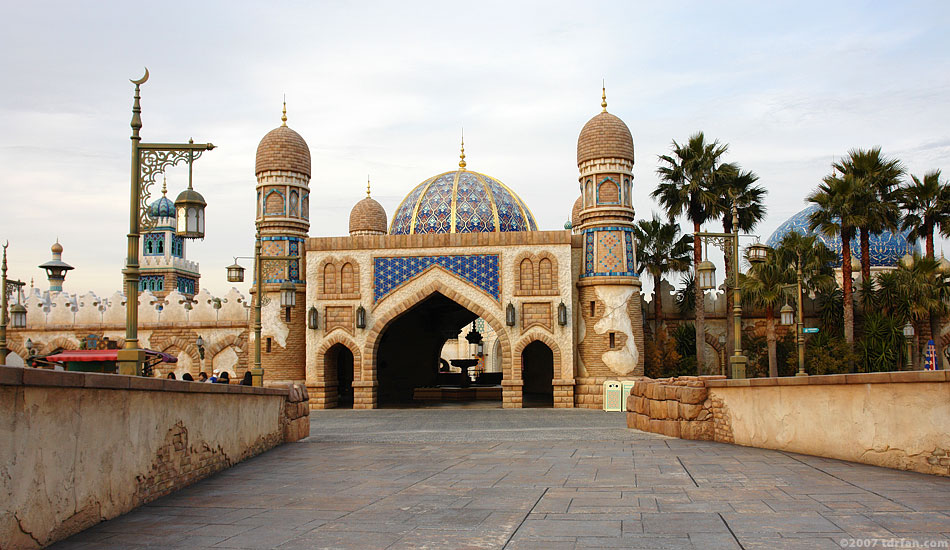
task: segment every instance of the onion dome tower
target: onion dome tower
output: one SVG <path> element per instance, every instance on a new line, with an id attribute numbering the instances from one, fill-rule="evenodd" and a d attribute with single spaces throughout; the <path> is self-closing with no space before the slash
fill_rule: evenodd
<path id="1" fill-rule="evenodd" d="M 300 256 L 300 260 L 283 262 L 269 261 L 263 263 L 262 272 L 265 297 L 271 299 L 263 314 L 262 345 L 262 362 L 265 383 L 305 380 L 305 295 L 305 243 L 309 230 L 309 183 L 311 176 L 311 155 L 306 141 L 287 125 L 286 101 L 284 102 L 281 119 L 281 125 L 267 133 L 260 142 L 256 152 L 256 226 L 261 235 L 263 256 Z M 279 305 L 280 285 L 287 282 L 296 285 L 296 306 L 279 312 L 276 318 L 266 311 Z"/>
<path id="2" fill-rule="evenodd" d="M 186 239 L 176 234 L 176 212 L 175 203 L 167 197 L 167 183 L 163 181 L 161 197 L 149 205 L 147 214 L 155 223 L 154 228 L 142 235 L 142 245 L 139 252 L 140 278 L 139 291 L 149 291 L 158 298 L 163 298 L 172 291 L 176 290 L 190 299 L 199 291 L 200 272 L 198 263 L 188 260 L 186 254 Z"/>
<path id="3" fill-rule="evenodd" d="M 578 357 L 589 377 L 643 375 L 643 340 L 640 283 L 636 269 L 636 255 L 633 228 L 635 216 L 632 201 L 634 146 L 630 131 L 621 119 L 607 111 L 605 88 L 602 97 L 602 111 L 587 122 L 580 133 L 577 144 L 577 159 L 581 197 L 581 206 L 574 231 L 583 237 L 583 264 L 578 282 L 578 299 L 577 310 L 586 328 L 583 339 L 578 343 Z"/>
<path id="4" fill-rule="evenodd" d="M 42 269 L 46 270 L 48 278 L 50 292 L 62 292 L 66 273 L 70 270 L 74 269 L 74 267 L 66 263 L 62 259 L 63 246 L 57 240 L 51 247 L 52 259 L 39 266 Z"/>
<path id="5" fill-rule="evenodd" d="M 351 211 L 349 219 L 349 232 L 350 236 L 366 235 L 385 235 L 387 232 L 387 216 L 383 206 L 371 197 L 369 177 L 367 180 L 366 197 L 361 200 L 355 205 Z"/>

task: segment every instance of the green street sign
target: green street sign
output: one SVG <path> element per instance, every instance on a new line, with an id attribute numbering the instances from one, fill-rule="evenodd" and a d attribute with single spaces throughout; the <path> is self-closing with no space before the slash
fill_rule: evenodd
<path id="1" fill-rule="evenodd" d="M 817 327 L 804 327 L 803 329 L 803 333 L 817 333 L 819 332 L 819 328 Z"/>

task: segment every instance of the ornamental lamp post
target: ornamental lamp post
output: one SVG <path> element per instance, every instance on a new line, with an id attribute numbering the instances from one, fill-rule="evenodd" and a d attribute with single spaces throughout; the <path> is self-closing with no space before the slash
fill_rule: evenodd
<path id="1" fill-rule="evenodd" d="M 9 351 L 7 346 L 6 333 L 8 323 L 13 328 L 18 329 L 25 328 L 27 310 L 20 302 L 20 294 L 24 283 L 17 280 L 7 280 L 7 255 L 6 250 L 10 242 L 6 242 L 3 246 L 2 266 L 0 266 L 0 302 L 0 365 L 5 364 Z M 8 318 L 8 295 L 12 292 L 16 292 L 17 299 L 15 305 L 10 309 Z"/>
<path id="2" fill-rule="evenodd" d="M 144 76 L 137 80 L 130 80 L 135 86 L 132 111 L 131 159 L 130 222 L 128 238 L 126 267 L 123 271 L 126 301 L 126 336 L 124 348 L 118 351 L 118 374 L 142 375 L 146 352 L 140 348 L 137 333 L 139 280 L 140 282 L 139 257 L 140 234 L 154 228 L 155 220 L 148 215 L 149 190 L 157 175 L 182 162 L 187 162 L 189 169 L 189 187 L 176 200 L 177 234 L 185 239 L 204 238 L 204 200 L 192 187 L 192 164 L 205 152 L 215 148 L 212 143 L 196 144 L 191 140 L 187 143 L 142 143 L 140 133 L 142 126 L 140 98 L 140 88 L 150 77 L 146 67 Z"/>
<path id="3" fill-rule="evenodd" d="M 906 343 L 905 370 L 913 370 L 912 359 L 912 340 L 915 333 L 913 324 L 908 320 L 903 328 L 903 334 Z"/>
<path id="4" fill-rule="evenodd" d="M 729 233 L 699 232 L 695 234 L 707 243 L 711 242 L 725 253 L 732 253 L 733 272 L 730 277 L 733 294 L 734 342 L 734 353 L 730 360 L 731 378 L 745 378 L 748 359 L 742 354 L 741 339 L 741 293 L 739 285 L 739 237 L 755 237 L 757 242 L 747 248 L 747 258 L 750 263 L 760 263 L 766 259 L 769 248 L 759 243 L 758 235 L 740 235 L 738 224 L 738 207 L 734 200 L 731 209 L 733 231 Z M 696 282 L 702 290 L 710 290 L 715 288 L 715 266 L 707 259 L 696 267 Z M 702 357 L 697 357 L 697 362 L 700 366 Z"/>

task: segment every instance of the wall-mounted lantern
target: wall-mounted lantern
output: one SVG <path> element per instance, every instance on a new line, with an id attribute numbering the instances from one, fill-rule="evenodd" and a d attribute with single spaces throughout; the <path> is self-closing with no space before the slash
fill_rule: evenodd
<path id="1" fill-rule="evenodd" d="M 515 308 L 509 300 L 506 310 L 506 325 L 510 327 L 515 326 L 516 320 L 516 315 Z"/>
<path id="2" fill-rule="evenodd" d="M 557 312 L 558 324 L 561 326 L 565 326 L 567 323 L 567 308 L 563 301 L 561 301 L 557 308 Z"/>
<path id="3" fill-rule="evenodd" d="M 201 336 L 199 335 L 196 340 L 196 344 L 199 354 L 201 360 L 205 360 L 205 353 L 204 342 Z"/>
<path id="4" fill-rule="evenodd" d="M 314 330 L 318 328 L 318 311 L 315 306 L 311 306 L 308 311 L 307 320 L 308 328 Z"/>
<path id="5" fill-rule="evenodd" d="M 366 325 L 366 312 L 364 307 L 361 304 L 356 311 L 356 327 L 360 329 L 365 329 Z"/>

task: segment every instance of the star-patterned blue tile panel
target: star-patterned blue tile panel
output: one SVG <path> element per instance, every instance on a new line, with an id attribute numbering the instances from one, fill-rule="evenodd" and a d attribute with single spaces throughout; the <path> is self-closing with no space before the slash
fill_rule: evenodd
<path id="1" fill-rule="evenodd" d="M 600 227 L 584 230 L 585 243 L 584 250 L 585 257 L 584 270 L 580 278 L 600 276 L 640 277 L 635 271 L 634 253 L 633 248 L 634 237 L 630 227 Z M 598 244 L 608 249 L 610 254 L 609 262 L 601 261 L 596 261 L 596 248 Z M 612 239 L 616 232 L 620 232 L 623 236 L 623 249 L 622 253 L 618 250 L 620 243 Z M 617 267 L 619 269 L 609 269 L 603 266 Z"/>
<path id="2" fill-rule="evenodd" d="M 499 297 L 500 288 L 499 273 L 499 257 L 495 255 L 457 255 L 449 256 L 374 257 L 374 301 L 378 301 L 392 291 L 432 266 L 439 266 L 457 275 L 483 291 L 497 301 Z"/>
<path id="3" fill-rule="evenodd" d="M 870 235 L 869 242 L 871 265 L 875 267 L 893 267 L 904 255 L 909 254 L 919 253 L 919 246 L 908 240 L 909 231 L 896 233 L 887 231 L 882 233 Z M 816 235 L 837 257 L 834 266 L 840 268 L 842 243 L 840 237 L 830 237 L 819 232 L 809 230 L 809 216 L 819 208 L 817 205 L 811 205 L 791 217 L 780 225 L 767 240 L 767 245 L 775 249 L 787 233 L 794 231 L 806 236 Z M 857 235 L 851 242 L 851 255 L 860 259 L 860 243 Z"/>

